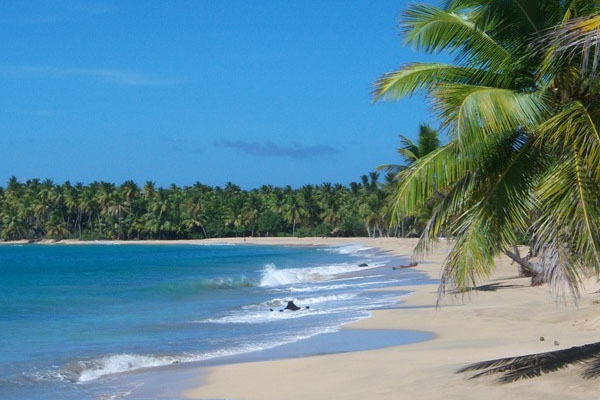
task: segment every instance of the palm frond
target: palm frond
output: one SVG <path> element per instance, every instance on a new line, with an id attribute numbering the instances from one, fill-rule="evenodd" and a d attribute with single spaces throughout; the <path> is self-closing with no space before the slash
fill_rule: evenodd
<path id="1" fill-rule="evenodd" d="M 600 14 L 572 19 L 549 31 L 543 36 L 541 43 L 545 45 L 544 49 L 551 53 L 552 57 L 548 58 L 546 64 L 547 69 L 552 63 L 559 65 L 570 62 L 574 59 L 578 59 L 583 71 L 595 72 L 598 68 L 600 61 Z M 600 12 L 596 4 L 596 13 Z"/>
<path id="2" fill-rule="evenodd" d="M 483 0 L 445 0 L 444 10 L 451 12 L 457 12 L 463 10 L 470 10 L 476 7 L 480 7 Z"/>
<path id="3" fill-rule="evenodd" d="M 478 21 L 484 26 L 479 26 L 468 12 L 457 12 L 444 10 L 428 4 L 415 4 L 405 12 L 401 25 L 404 31 L 406 43 L 412 45 L 417 49 L 432 53 L 444 50 L 457 55 L 459 62 L 468 62 L 475 65 L 498 68 L 506 64 L 511 58 L 511 53 L 504 48 L 490 36 L 486 32 L 493 29 L 495 25 L 495 20 Z"/>
<path id="4" fill-rule="evenodd" d="M 513 132 L 518 129 L 532 130 L 546 114 L 547 110 L 545 97 L 537 93 L 521 93 L 506 89 L 490 87 L 458 84 L 447 84 L 437 87 L 434 96 L 434 108 L 438 113 L 444 126 L 454 133 L 463 150 L 476 150 L 477 144 L 483 142 L 486 136 L 495 135 L 502 137 Z"/>
<path id="5" fill-rule="evenodd" d="M 540 202 L 541 213 L 534 225 L 533 249 L 542 257 L 544 268 L 551 276 L 551 282 L 558 294 L 566 283 L 568 289 L 576 298 L 582 276 L 592 271 L 598 272 L 600 265 L 600 216 L 597 195 L 600 189 L 597 182 L 590 178 L 590 173 L 587 169 L 581 156 L 574 151 L 569 155 L 564 157 L 555 164 L 548 175 L 542 178 L 536 194 Z"/>
<path id="6" fill-rule="evenodd" d="M 383 171 L 387 173 L 390 173 L 394 175 L 394 177 L 400 173 L 407 168 L 405 165 L 395 164 L 383 164 L 376 167 L 376 171 Z"/>
<path id="7" fill-rule="evenodd" d="M 436 188 L 442 188 L 450 185 L 464 175 L 467 170 L 467 166 L 460 162 L 456 147 L 452 144 L 448 144 L 423 157 L 410 166 L 397 177 L 400 183 L 395 196 L 392 217 L 393 224 L 398 222 L 402 216 L 408 216 L 415 212 L 428 201 L 435 192 Z"/>
<path id="8" fill-rule="evenodd" d="M 414 250 L 413 255 L 413 259 L 422 259 L 427 252 L 431 250 L 444 229 L 448 229 L 448 223 L 462 210 L 466 209 L 470 199 L 470 194 L 473 190 L 475 181 L 474 173 L 470 172 L 452 185 L 450 189 L 444 196 L 441 202 L 435 208 L 421 235 L 418 243 Z"/>
<path id="9" fill-rule="evenodd" d="M 580 156 L 587 163 L 587 168 L 595 174 L 596 178 L 600 178 L 600 133 L 592 115 L 593 114 L 598 115 L 600 112 L 593 107 L 586 108 L 581 101 L 575 100 L 564 106 L 562 110 L 540 125 L 538 131 L 538 138 L 536 139 L 539 143 L 556 148 L 573 147 Z"/>
<path id="10" fill-rule="evenodd" d="M 450 215 L 454 215 L 452 222 L 455 245 L 444 264 L 440 293 L 444 292 L 448 286 L 464 289 L 475 286 L 479 279 L 488 277 L 494 264 L 494 257 L 504 250 L 517 244 L 517 235 L 525 232 L 529 226 L 531 216 L 537 207 L 533 194 L 541 170 L 538 156 L 526 136 L 517 134 L 510 138 L 505 139 L 503 145 L 494 147 L 484 157 L 481 165 L 461 192 L 468 195 L 468 200 L 460 200 L 450 203 L 449 210 L 435 213 L 433 218 L 440 218 L 439 222 L 433 221 L 434 224 L 441 224 L 444 219 L 448 220 Z M 423 237 L 422 241 L 430 240 L 437 232 L 433 230 L 425 233 L 431 237 Z M 425 244 L 420 244 L 417 249 L 423 248 Z M 440 206 L 447 206 L 444 201 Z"/>
<path id="11" fill-rule="evenodd" d="M 403 157 L 405 162 L 409 164 L 415 162 L 420 157 L 418 145 L 408 138 L 406 136 L 400 135 L 400 147 L 398 147 L 397 151 L 401 157 Z"/>
<path id="12" fill-rule="evenodd" d="M 378 79 L 375 83 L 373 94 L 374 102 L 383 99 L 392 99 L 397 100 L 420 91 L 424 90 L 428 93 L 432 91 L 435 87 L 443 83 L 454 83 L 473 84 L 497 86 L 504 86 L 507 84 L 505 76 L 480 69 L 457 66 L 449 64 L 433 63 L 411 63 L 401 67 L 394 71 L 385 74 Z"/>

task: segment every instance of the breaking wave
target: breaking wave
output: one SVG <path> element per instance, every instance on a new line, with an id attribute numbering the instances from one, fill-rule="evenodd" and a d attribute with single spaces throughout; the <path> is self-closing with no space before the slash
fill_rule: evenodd
<path id="1" fill-rule="evenodd" d="M 319 334 L 336 332 L 340 329 L 336 325 L 311 331 L 295 336 L 287 336 L 287 339 L 280 339 L 244 344 L 235 347 L 195 354 L 187 353 L 175 355 L 129 354 L 131 353 L 109 355 L 94 359 L 77 361 L 59 369 L 43 372 L 29 373 L 29 378 L 39 381 L 66 381 L 79 384 L 93 381 L 105 376 L 134 371 L 147 368 L 166 366 L 180 363 L 199 362 L 221 357 L 239 355 L 268 349 L 310 338 Z"/>
<path id="2" fill-rule="evenodd" d="M 350 245 L 335 246 L 326 248 L 325 251 L 339 254 L 343 254 L 357 256 L 363 256 L 365 251 L 371 250 L 374 248 L 360 244 L 348 244 Z"/>
<path id="3" fill-rule="evenodd" d="M 261 287 L 273 287 L 293 284 L 315 282 L 331 280 L 337 275 L 367 269 L 354 264 L 343 264 L 314 267 L 287 269 L 279 269 L 273 264 L 267 264 L 261 272 L 262 276 L 259 285 Z M 374 264 L 369 267 L 379 266 L 382 264 Z"/>

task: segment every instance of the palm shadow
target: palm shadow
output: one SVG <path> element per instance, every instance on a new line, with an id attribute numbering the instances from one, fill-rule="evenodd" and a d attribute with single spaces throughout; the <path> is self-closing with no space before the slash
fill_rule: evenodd
<path id="1" fill-rule="evenodd" d="M 600 376 L 600 342 L 580 346 L 576 346 L 566 349 L 521 356 L 504 358 L 480 362 L 469 365 L 458 370 L 457 373 L 462 373 L 479 371 L 468 379 L 474 379 L 486 376 L 496 375 L 500 375 L 497 381 L 500 383 L 509 383 L 524 379 L 534 378 L 546 373 L 554 372 L 568 367 L 572 365 L 581 364 L 586 365 L 582 375 L 585 379 L 592 379 Z"/>
<path id="2" fill-rule="evenodd" d="M 489 291 L 494 292 L 503 289 L 508 289 L 512 288 L 523 287 L 522 285 L 512 285 L 501 283 L 490 283 L 492 284 L 488 284 L 475 287 L 473 290 L 480 291 Z"/>

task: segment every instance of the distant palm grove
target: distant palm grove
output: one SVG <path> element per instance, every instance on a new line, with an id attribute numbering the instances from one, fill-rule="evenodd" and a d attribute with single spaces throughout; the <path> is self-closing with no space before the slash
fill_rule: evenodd
<path id="1" fill-rule="evenodd" d="M 244 190 L 229 182 L 223 187 L 212 187 L 197 183 L 192 186 L 181 187 L 157 188 L 153 182 L 147 182 L 141 187 L 131 180 L 118 185 L 105 182 L 94 182 L 88 185 L 65 183 L 58 185 L 49 180 L 32 179 L 22 183 L 12 177 L 5 188 L 0 187 L 0 239 L 11 240 L 65 239 L 70 238 L 86 240 L 108 239 L 121 240 L 210 238 L 215 237 L 251 236 L 417 236 L 422 232 L 435 204 L 435 199 L 391 225 L 390 205 L 394 200 L 400 172 L 440 147 L 439 132 L 425 124 L 421 124 L 416 143 L 401 135 L 398 153 L 405 164 L 391 164 L 377 167 L 387 172 L 382 180 L 380 172 L 372 172 L 347 186 L 336 184 L 307 185 L 297 189 L 264 185 L 258 189 Z"/>
<path id="2" fill-rule="evenodd" d="M 132 181 L 127 181 L 118 186 L 112 183 L 95 182 L 88 185 L 67 183 L 60 184 L 34 179 L 23 183 L 12 177 L 5 188 L 0 188 L 0 237 L 5 240 L 28 239 L 63 239 L 67 238 L 92 239 L 173 239 L 242 236 L 289 236 L 293 235 L 344 236 L 370 235 L 377 236 L 409 234 L 415 227 L 416 217 L 407 220 L 390 230 L 384 206 L 392 193 L 393 176 L 389 173 L 386 182 L 378 183 L 379 173 L 374 172 L 347 186 L 326 183 L 317 186 L 309 185 L 300 188 L 264 186 L 258 189 L 244 190 L 230 182 L 223 187 L 210 187 L 199 183 L 188 187 L 171 186 L 167 189 L 155 187 L 154 182 L 147 182 L 142 188 Z"/>

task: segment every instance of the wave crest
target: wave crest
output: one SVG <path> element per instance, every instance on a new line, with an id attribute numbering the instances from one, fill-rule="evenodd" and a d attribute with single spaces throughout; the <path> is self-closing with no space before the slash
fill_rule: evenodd
<path id="1" fill-rule="evenodd" d="M 354 264 L 348 264 L 328 265 L 316 267 L 281 269 L 277 268 L 274 264 L 267 264 L 262 271 L 262 276 L 259 287 L 272 287 L 286 285 L 324 281 L 329 280 L 340 274 L 357 271 L 363 269 Z"/>
<path id="2" fill-rule="evenodd" d="M 235 347 L 215 350 L 203 353 L 186 353 L 178 356 L 168 355 L 155 355 L 133 354 L 126 353 L 110 355 L 91 360 L 77 361 L 60 369 L 42 374 L 38 373 L 29 374 L 35 381 L 69 381 L 75 383 L 86 383 L 96 380 L 105 376 L 138 370 L 147 368 L 165 366 L 177 363 L 199 362 L 220 357 L 231 356 L 264 350 L 306 339 L 319 334 L 335 332 L 339 330 L 339 326 L 325 326 L 295 336 L 291 335 L 283 339 L 262 341 L 243 344 Z"/>
<path id="3" fill-rule="evenodd" d="M 373 249 L 371 247 L 357 243 L 358 244 L 352 244 L 330 247 L 324 249 L 329 252 L 340 254 L 344 254 L 356 256 L 361 256 L 361 253 Z"/>

